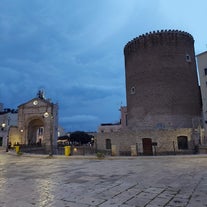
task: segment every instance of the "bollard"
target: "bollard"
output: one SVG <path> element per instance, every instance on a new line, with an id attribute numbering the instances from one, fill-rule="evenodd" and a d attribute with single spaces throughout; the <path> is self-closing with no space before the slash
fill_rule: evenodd
<path id="1" fill-rule="evenodd" d="M 69 156 L 70 154 L 71 148 L 72 147 L 68 146 L 63 147 L 65 148 L 65 156 Z"/>
<path id="2" fill-rule="evenodd" d="M 20 146 L 15 146 L 16 153 L 19 153 L 20 150 Z"/>

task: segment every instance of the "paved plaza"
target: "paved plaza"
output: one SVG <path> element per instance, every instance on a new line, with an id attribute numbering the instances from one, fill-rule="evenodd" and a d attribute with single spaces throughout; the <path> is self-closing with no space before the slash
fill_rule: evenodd
<path id="1" fill-rule="evenodd" d="M 45 156 L 28 156 L 24 155 L 20 156 L 13 154 L 0 151 L 0 206 L 3 207 L 96 207 L 159 207 L 207 207 L 207 155 L 177 156 L 132 157 L 110 157 L 100 160 L 93 157 L 70 157 L 60 156 L 52 158 Z"/>

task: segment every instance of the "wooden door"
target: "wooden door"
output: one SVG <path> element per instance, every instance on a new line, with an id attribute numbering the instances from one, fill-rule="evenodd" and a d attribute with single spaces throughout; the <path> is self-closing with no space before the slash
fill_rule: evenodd
<path id="1" fill-rule="evenodd" d="M 152 139 L 150 138 L 144 138 L 142 139 L 143 147 L 143 155 L 153 155 L 152 144 Z"/>

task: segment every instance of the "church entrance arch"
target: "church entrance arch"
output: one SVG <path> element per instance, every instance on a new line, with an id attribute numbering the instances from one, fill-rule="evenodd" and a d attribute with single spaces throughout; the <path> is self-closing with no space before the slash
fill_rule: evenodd
<path id="1" fill-rule="evenodd" d="M 38 119 L 34 119 L 29 122 L 28 127 L 28 134 L 27 139 L 28 139 L 27 141 L 29 145 L 32 145 L 37 144 L 41 145 L 41 144 L 44 139 L 44 124 L 42 120 L 37 118 Z"/>

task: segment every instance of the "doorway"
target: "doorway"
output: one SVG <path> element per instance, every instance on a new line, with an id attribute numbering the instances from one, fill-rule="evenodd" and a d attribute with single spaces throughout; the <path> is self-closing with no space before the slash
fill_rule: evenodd
<path id="1" fill-rule="evenodd" d="M 44 125 L 42 121 L 43 120 L 37 119 L 35 119 L 31 121 L 30 122 L 28 126 L 28 144 L 31 145 L 40 144 L 40 146 L 44 138 Z"/>
<path id="2" fill-rule="evenodd" d="M 150 138 L 144 138 L 142 139 L 143 147 L 143 155 L 153 155 L 152 143 L 152 139 Z"/>

